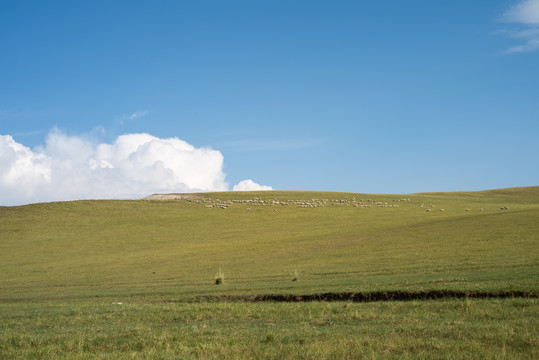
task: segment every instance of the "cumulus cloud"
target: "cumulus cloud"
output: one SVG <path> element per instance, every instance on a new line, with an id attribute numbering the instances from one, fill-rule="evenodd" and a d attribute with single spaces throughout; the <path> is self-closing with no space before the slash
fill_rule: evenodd
<path id="1" fill-rule="evenodd" d="M 0 193 L 3 204 L 14 203 L 19 196 L 22 199 L 33 199 L 43 185 L 50 184 L 52 179 L 51 162 L 51 158 L 41 153 L 35 153 L 28 148 L 21 145 L 14 141 L 11 136 L 0 136 Z"/>
<path id="2" fill-rule="evenodd" d="M 523 0 L 516 4 L 503 14 L 503 20 L 510 23 L 515 23 L 519 25 L 519 28 L 510 30 L 505 30 L 498 32 L 515 39 L 523 41 L 520 45 L 514 46 L 506 50 L 506 53 L 518 53 L 535 51 L 539 49 L 539 0 Z"/>
<path id="3" fill-rule="evenodd" d="M 248 179 L 240 182 L 233 187 L 233 191 L 251 191 L 268 190 L 272 190 L 274 189 L 270 186 L 260 185 L 256 183 L 250 179 Z"/>
<path id="4" fill-rule="evenodd" d="M 178 138 L 158 138 L 148 134 L 129 134 L 120 136 L 112 143 L 95 143 L 82 137 L 66 135 L 56 129 L 49 133 L 44 146 L 31 149 L 17 142 L 10 135 L 0 135 L 0 205 L 12 205 L 36 202 L 96 198 L 139 198 L 152 193 L 175 192 L 224 191 L 228 190 L 223 169 L 223 155 L 219 151 L 208 148 L 198 148 Z"/>

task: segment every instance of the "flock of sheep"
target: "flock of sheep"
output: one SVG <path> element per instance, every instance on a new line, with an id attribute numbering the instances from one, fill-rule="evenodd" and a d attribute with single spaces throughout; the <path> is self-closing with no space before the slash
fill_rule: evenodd
<path id="1" fill-rule="evenodd" d="M 204 199 L 196 199 L 188 198 L 186 201 L 204 205 L 207 208 L 218 208 L 225 209 L 229 207 L 233 204 L 240 204 L 252 206 L 295 206 L 299 208 L 313 208 L 331 206 L 333 206 L 373 207 L 398 208 L 399 204 L 389 204 L 387 203 L 369 199 L 365 200 L 361 199 L 356 200 L 356 198 L 348 199 L 321 199 L 299 200 L 279 200 L 275 198 L 266 200 L 258 198 L 243 200 L 236 200 Z M 411 201 L 408 199 L 400 199 L 392 201 Z"/>
<path id="2" fill-rule="evenodd" d="M 253 206 L 294 206 L 298 208 L 314 208 L 330 206 L 347 206 L 369 208 L 373 207 L 388 208 L 398 208 L 399 204 L 389 204 L 385 202 L 368 199 L 366 200 L 353 198 L 351 199 L 321 199 L 299 200 L 290 200 L 266 199 L 257 198 L 244 200 L 229 200 L 211 199 L 207 198 L 203 199 L 199 199 L 187 198 L 186 201 L 198 204 L 202 204 L 207 208 L 218 208 L 225 209 L 229 207 L 233 204 L 239 204 Z M 396 199 L 392 202 L 409 201 L 411 199 Z"/>
<path id="3" fill-rule="evenodd" d="M 366 208 L 378 207 L 379 208 L 400 208 L 398 202 L 409 202 L 412 200 L 406 198 L 398 199 L 394 199 L 391 203 L 369 199 L 358 199 L 354 198 L 336 199 L 321 199 L 299 200 L 280 200 L 275 198 L 271 199 L 264 199 L 256 198 L 243 200 L 237 199 L 229 200 L 225 200 L 205 198 L 185 198 L 182 200 L 197 204 L 202 204 L 206 208 L 213 208 L 226 209 L 235 204 L 247 205 L 247 210 L 251 210 L 251 207 L 264 206 L 275 207 L 273 211 L 277 211 L 276 207 L 281 206 L 294 206 L 298 208 L 314 208 L 332 206 L 346 206 Z M 426 204 L 421 202 L 418 206 L 422 208 L 426 207 L 426 212 L 431 212 L 436 206 L 432 203 Z M 445 208 L 440 208 L 439 212 L 445 212 Z M 467 212 L 471 211 L 468 207 L 463 210 Z M 508 210 L 508 207 L 502 207 L 501 210 Z M 478 211 L 483 211 L 483 208 L 479 208 Z"/>

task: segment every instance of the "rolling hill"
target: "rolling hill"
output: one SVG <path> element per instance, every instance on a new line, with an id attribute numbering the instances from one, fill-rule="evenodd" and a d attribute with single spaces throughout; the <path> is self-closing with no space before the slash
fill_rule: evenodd
<path id="1" fill-rule="evenodd" d="M 169 299 L 187 299 L 199 297 L 280 293 L 293 294 L 311 294 L 324 292 L 457 290 L 472 291 L 538 291 L 539 276 L 539 186 L 473 192 L 429 193 L 402 195 L 291 191 L 237 192 L 154 196 L 157 200 L 118 201 L 110 200 L 45 203 L 14 207 L 0 207 L 0 301 L 110 297 Z M 220 286 L 214 285 L 214 276 L 220 267 L 224 273 L 226 282 Z M 297 274 L 300 281 L 292 281 Z"/>

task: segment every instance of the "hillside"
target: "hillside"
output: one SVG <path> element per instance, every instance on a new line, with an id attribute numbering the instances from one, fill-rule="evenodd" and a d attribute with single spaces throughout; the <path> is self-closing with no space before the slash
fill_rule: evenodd
<path id="1" fill-rule="evenodd" d="M 537 291 L 539 276 L 539 186 L 474 192 L 413 194 L 409 195 L 339 193 L 334 192 L 282 191 L 210 193 L 170 200 L 106 201 L 84 201 L 45 203 L 14 207 L 0 207 L 0 301 L 102 297 L 124 297 L 154 299 L 177 299 L 216 295 L 286 293 L 308 294 L 332 291 L 443 290 L 512 290 Z M 225 283 L 219 287 L 214 284 L 214 276 L 220 267 L 225 274 Z M 300 281 L 291 281 L 297 273 Z"/>

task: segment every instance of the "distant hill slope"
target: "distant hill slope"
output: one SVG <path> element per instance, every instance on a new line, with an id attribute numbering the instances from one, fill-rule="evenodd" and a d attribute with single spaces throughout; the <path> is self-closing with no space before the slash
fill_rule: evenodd
<path id="1" fill-rule="evenodd" d="M 417 290 L 433 289 L 466 290 L 538 290 L 539 258 L 539 186 L 471 192 L 410 194 L 406 195 L 295 191 L 229 192 L 166 197 L 153 195 L 162 201 L 80 201 L 35 204 L 15 207 L 0 207 L 0 301 L 40 298 L 68 298 L 84 296 L 120 296 L 163 298 L 226 294 L 311 293 L 334 291 Z M 225 273 L 225 283 L 219 286 L 214 285 L 214 276 L 220 267 Z"/>
<path id="2" fill-rule="evenodd" d="M 469 192 L 433 193 L 422 193 L 417 195 L 437 195 L 446 196 L 450 194 L 459 195 L 482 197 L 489 196 L 487 197 L 509 198 L 516 201 L 535 202 L 539 202 L 539 186 L 531 186 L 527 187 L 519 187 L 507 188 L 488 190 Z"/>

